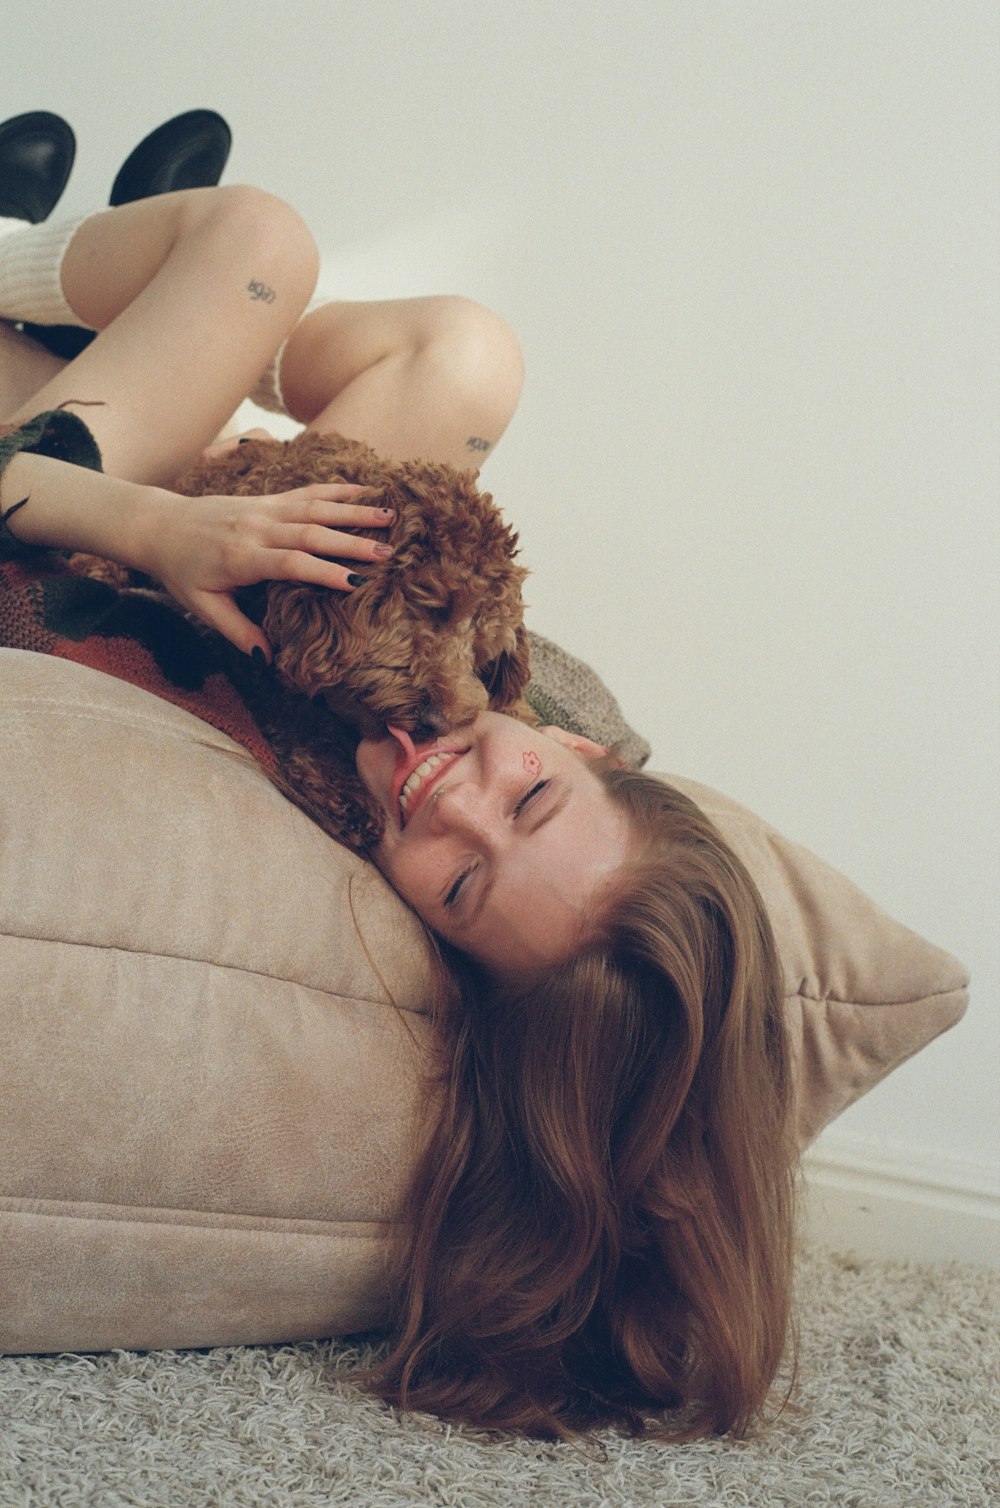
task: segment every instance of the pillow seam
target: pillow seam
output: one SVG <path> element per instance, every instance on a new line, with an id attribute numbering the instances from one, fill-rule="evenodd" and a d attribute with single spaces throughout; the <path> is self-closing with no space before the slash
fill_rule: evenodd
<path id="1" fill-rule="evenodd" d="M 402 1005 L 386 999 L 334 990 L 320 985 L 311 985 L 304 981 L 237 964 L 228 964 L 209 959 L 184 954 L 125 947 L 118 944 L 75 940 L 62 937 L 47 937 L 29 933 L 4 930 L 0 936 L 62 947 L 85 948 L 100 952 L 119 952 L 128 956 L 162 959 L 202 966 L 303 988 L 333 1000 L 346 1001 L 401 1010 L 419 1016 L 426 1016 L 428 1012 L 417 1007 Z"/>
<path id="2" fill-rule="evenodd" d="M 86 1213 L 69 1213 L 65 1208 L 49 1210 L 10 1206 L 6 1202 L 23 1196 L 0 1196 L 0 1217 L 5 1215 L 28 1216 L 35 1218 L 82 1221 L 111 1224 L 153 1226 L 191 1230 L 245 1232 L 253 1236 L 271 1235 L 285 1239 L 289 1236 L 313 1237 L 326 1240 L 334 1239 L 336 1228 L 342 1225 L 377 1226 L 377 1230 L 365 1235 L 351 1229 L 342 1233 L 342 1239 L 358 1241 L 381 1241 L 396 1222 L 367 1220 L 322 1222 L 311 1219 L 309 1224 L 326 1223 L 332 1228 L 327 1231 L 272 1229 L 251 1224 L 234 1223 L 222 1212 L 219 1217 L 202 1220 L 182 1217 L 202 1214 L 213 1218 L 216 1212 L 178 1211 L 179 1219 L 158 1218 L 144 1213 L 149 1207 L 137 1205 L 135 1214 L 98 1213 L 103 1208 L 99 1204 L 89 1205 L 87 1201 L 44 1201 L 69 1206 L 74 1204 L 86 1206 Z M 297 1218 L 263 1215 L 255 1218 L 273 1222 L 281 1221 L 288 1227 L 294 1226 Z M 253 1221 L 255 1216 L 238 1216 L 239 1221 Z M 32 1202 L 31 1196 L 24 1195 L 25 1205 Z M 44 1202 L 35 1196 L 36 1202 Z"/>
<path id="3" fill-rule="evenodd" d="M 215 749 L 222 753 L 239 753 L 245 755 L 247 751 L 236 741 L 219 734 L 226 742 L 217 742 L 212 738 L 199 737 L 195 731 L 173 727 L 168 719 L 130 711 L 125 715 L 115 710 L 102 708 L 98 705 L 90 707 L 65 702 L 57 698 L 32 697 L 19 698 L 5 697 L 2 717 L 6 719 L 7 709 L 29 709 L 32 713 L 41 712 L 47 716 L 71 717 L 76 720 L 109 723 L 121 726 L 133 726 L 144 731 L 153 730 L 181 741 Z M 198 722 L 205 722 L 186 709 L 178 706 L 177 710 Z M 251 758 L 252 767 L 259 769 L 259 763 Z M 143 691 L 144 695 L 155 697 L 154 693 Z"/>
<path id="4" fill-rule="evenodd" d="M 785 1000 L 800 999 L 811 1004 L 829 1004 L 847 1006 L 854 1006 L 865 1009 L 900 1006 L 916 1006 L 947 998 L 967 990 L 967 982 L 925 994 L 894 999 L 881 999 L 861 1000 L 847 999 L 832 995 L 816 995 L 794 990 L 785 992 Z"/>

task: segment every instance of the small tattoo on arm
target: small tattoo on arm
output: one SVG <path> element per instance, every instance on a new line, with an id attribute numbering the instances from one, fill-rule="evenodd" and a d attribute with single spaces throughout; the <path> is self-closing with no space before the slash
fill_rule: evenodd
<path id="1" fill-rule="evenodd" d="M 276 300 L 276 291 L 265 283 L 258 280 L 252 280 L 246 287 L 252 299 L 270 304 Z"/>
<path id="2" fill-rule="evenodd" d="M 474 436 L 470 436 L 466 441 L 466 445 L 469 450 L 476 452 L 486 452 L 492 448 L 492 442 L 486 439 Z"/>

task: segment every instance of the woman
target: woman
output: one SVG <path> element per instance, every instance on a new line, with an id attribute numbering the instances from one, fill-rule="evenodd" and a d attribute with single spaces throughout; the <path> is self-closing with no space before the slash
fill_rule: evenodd
<path id="1" fill-rule="evenodd" d="M 790 1089 L 779 974 L 770 928 L 751 878 L 694 806 L 659 782 L 628 771 L 589 741 L 488 714 L 419 750 L 397 733 L 359 746 L 358 770 L 388 816 L 375 862 L 439 937 L 451 984 L 441 999 L 440 1113 L 415 1169 L 401 1223 L 393 1349 L 368 1380 L 385 1400 L 478 1424 L 556 1437 L 606 1421 L 675 1438 L 747 1429 L 761 1417 L 786 1343 L 791 1264 L 793 1160 L 788 1119 Z M 102 333 L 69 367 L 19 347 L 11 426 L 68 402 L 86 419 L 103 455 L 105 475 L 20 448 L 0 475 L 0 508 L 17 547 L 84 548 L 146 571 L 247 653 L 269 647 L 230 596 L 235 586 L 283 576 L 351 590 L 350 561 L 376 558 L 377 546 L 339 531 L 378 505 L 351 486 L 311 487 L 271 499 L 177 498 L 168 483 L 214 435 L 278 351 L 280 387 L 293 418 L 361 438 L 392 457 L 417 453 L 466 465 L 502 434 L 521 388 L 520 352 L 507 326 L 477 307 L 453 299 L 306 309 L 316 271 L 316 250 L 299 217 L 277 199 L 243 188 L 174 193 L 97 215 L 48 239 L 59 251 L 39 276 L 51 322 L 78 322 Z M 16 231 L 6 256 L 0 241 L 0 315 L 38 320 L 38 308 L 9 275 L 34 232 Z"/>

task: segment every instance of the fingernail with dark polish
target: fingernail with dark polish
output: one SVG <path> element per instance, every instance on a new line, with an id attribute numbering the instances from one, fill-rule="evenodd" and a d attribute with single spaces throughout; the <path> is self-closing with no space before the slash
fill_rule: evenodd
<path id="1" fill-rule="evenodd" d="M 245 436 L 239 438 L 237 443 L 241 445 L 246 443 L 250 443 L 250 436 Z"/>
<path id="2" fill-rule="evenodd" d="M 263 650 L 259 645 L 255 645 L 251 652 L 251 660 L 259 667 L 267 666 L 268 661 Z"/>
<path id="3" fill-rule="evenodd" d="M 364 584 L 367 578 L 357 573 L 349 573 L 346 579 L 349 586 L 354 587 L 358 587 Z"/>

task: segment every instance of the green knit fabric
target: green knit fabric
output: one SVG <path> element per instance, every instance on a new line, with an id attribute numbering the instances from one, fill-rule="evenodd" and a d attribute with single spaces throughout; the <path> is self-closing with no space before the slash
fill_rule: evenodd
<path id="1" fill-rule="evenodd" d="M 541 721 L 590 738 L 614 750 L 633 768 L 642 768 L 651 753 L 650 744 L 626 722 L 616 698 L 593 669 L 551 641 L 529 629 L 531 679 L 524 696 Z"/>

